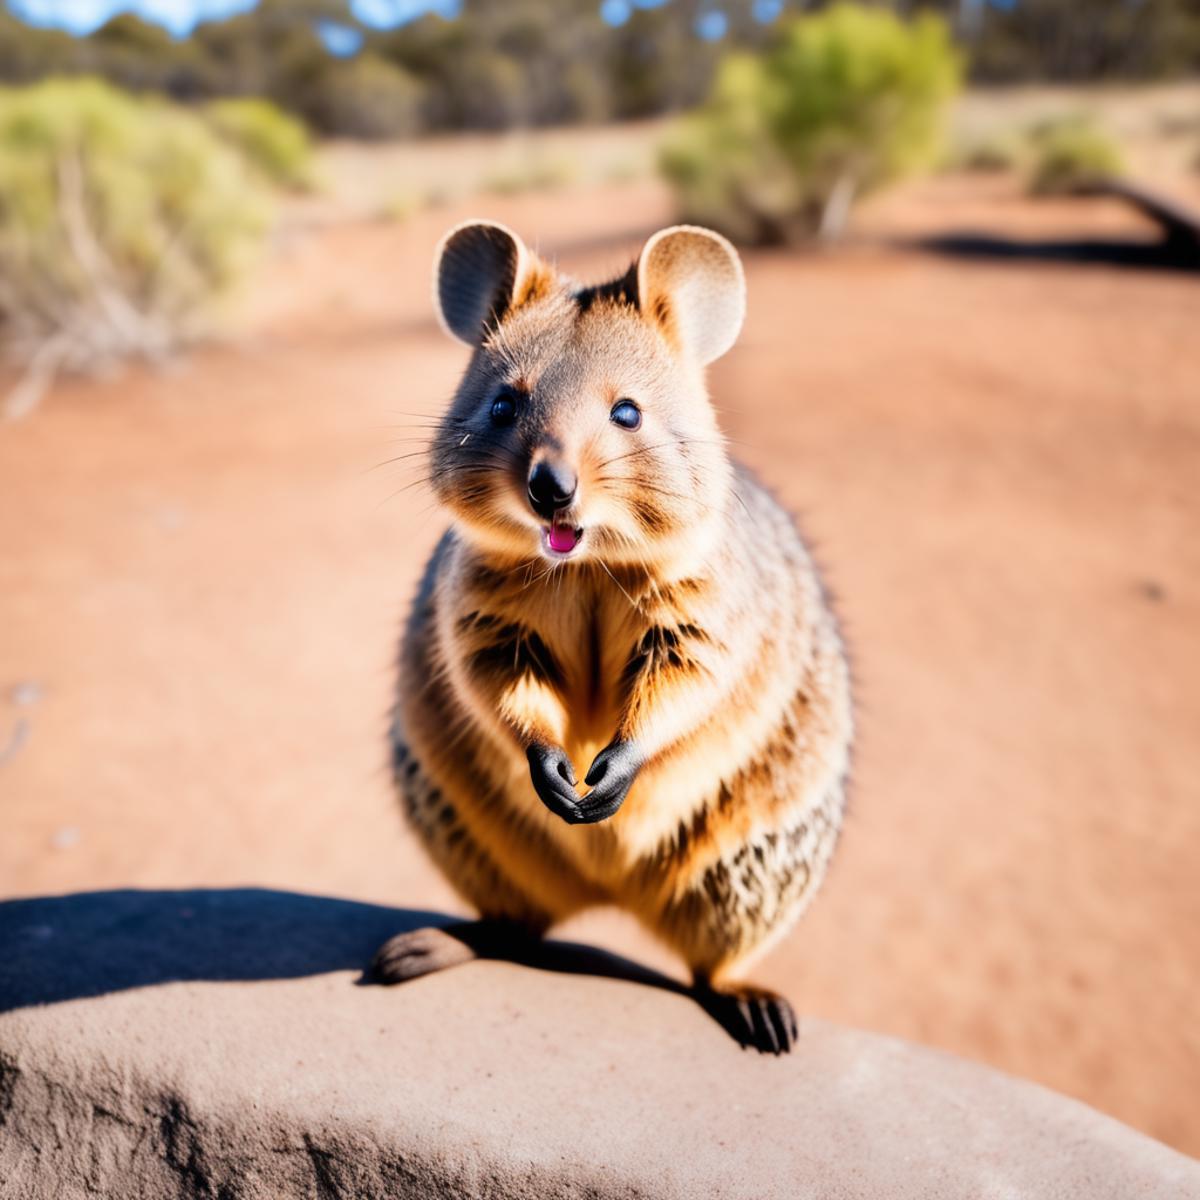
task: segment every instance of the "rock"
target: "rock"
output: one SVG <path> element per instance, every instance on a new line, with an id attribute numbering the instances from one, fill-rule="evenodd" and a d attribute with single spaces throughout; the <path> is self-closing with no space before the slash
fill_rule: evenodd
<path id="1" fill-rule="evenodd" d="M 1089 1199 L 1200 1196 L 1200 1165 L 1074 1101 L 936 1052 L 806 1019 L 797 1052 L 780 1060 L 742 1051 L 671 981 L 609 956 L 572 947 L 552 947 L 539 968 L 478 962 L 390 989 L 362 985 L 360 969 L 386 935 L 447 918 L 277 891 L 100 892 L 0 905 L 0 1196 L 7 1200 L 198 1197 L 238 1200 L 353 1197 L 888 1197 L 1077 1197 Z"/>

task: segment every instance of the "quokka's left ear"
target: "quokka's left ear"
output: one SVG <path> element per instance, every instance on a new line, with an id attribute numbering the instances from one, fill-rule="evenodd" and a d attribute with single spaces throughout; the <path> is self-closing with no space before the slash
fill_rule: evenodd
<path id="1" fill-rule="evenodd" d="M 637 264 L 638 302 L 644 317 L 657 323 L 670 342 L 703 365 L 715 360 L 731 348 L 739 333 L 745 316 L 745 280 L 738 253 L 727 239 L 708 229 L 685 225 L 664 229 L 650 238 L 643 248 Z"/>

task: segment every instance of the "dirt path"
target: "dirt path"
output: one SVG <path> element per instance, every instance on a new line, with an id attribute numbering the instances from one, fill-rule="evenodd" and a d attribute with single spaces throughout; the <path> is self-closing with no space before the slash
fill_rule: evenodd
<path id="1" fill-rule="evenodd" d="M 750 256 L 751 319 L 741 344 L 714 372 L 714 390 L 739 449 L 804 517 L 838 596 L 861 681 L 862 731 L 851 824 L 825 895 L 760 972 L 814 1014 L 943 1046 L 1059 1088 L 1193 1153 L 1200 1153 L 1200 1034 L 1197 1030 L 1200 809 L 1200 499 L 1200 292 L 1194 277 L 1065 264 L 955 260 L 875 244 L 824 257 Z M 425 907 L 455 903 L 402 830 L 388 791 L 382 745 L 395 628 L 440 521 L 411 481 L 412 461 L 374 465 L 412 450 L 464 360 L 432 324 L 426 283 L 432 245 L 457 208 L 408 223 L 328 229 L 287 243 L 256 302 L 256 332 L 240 346 L 207 352 L 173 374 L 63 385 L 28 422 L 0 429 L 0 752 L 19 721 L 26 731 L 0 769 L 0 894 L 95 888 L 259 883 Z M 936 181 L 887 200 L 865 222 L 877 239 L 982 227 L 1017 237 L 1139 232 L 1133 218 L 1108 205 L 1029 206 L 1000 182 Z M 613 268 L 669 211 L 657 188 L 634 184 L 593 193 L 512 198 L 487 204 L 582 273 Z M 569 931 L 670 964 L 628 921 L 597 913 Z"/>

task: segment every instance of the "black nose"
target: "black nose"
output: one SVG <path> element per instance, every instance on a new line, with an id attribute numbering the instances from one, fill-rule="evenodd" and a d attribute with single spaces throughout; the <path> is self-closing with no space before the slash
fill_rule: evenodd
<path id="1" fill-rule="evenodd" d="M 570 505 L 574 498 L 577 484 L 575 473 L 563 465 L 543 460 L 534 467 L 529 479 L 528 490 L 530 504 L 537 514 L 547 519 L 552 519 L 556 512 Z"/>

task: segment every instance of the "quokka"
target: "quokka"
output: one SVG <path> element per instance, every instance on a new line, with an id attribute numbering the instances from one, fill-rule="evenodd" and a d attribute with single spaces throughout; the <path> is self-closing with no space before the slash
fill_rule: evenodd
<path id="1" fill-rule="evenodd" d="M 743 323 L 746 289 L 739 257 L 725 238 L 685 225 L 654 234 L 626 274 L 586 288 L 555 272 L 502 225 L 468 222 L 445 236 L 436 259 L 435 298 L 444 327 L 472 349 L 469 365 L 430 445 L 428 478 L 452 522 L 429 562 L 404 635 L 392 739 L 396 781 L 409 819 L 435 862 L 480 917 L 478 923 L 399 934 L 379 949 L 377 976 L 393 983 L 483 955 L 505 955 L 590 905 L 623 906 L 682 957 L 692 972 L 696 993 L 746 1045 L 777 1054 L 791 1048 L 798 1031 L 787 999 L 741 980 L 747 965 L 796 921 L 822 880 L 840 830 L 853 719 L 844 648 L 811 559 L 791 519 L 727 451 L 705 386 L 704 367 L 731 348 Z"/>

